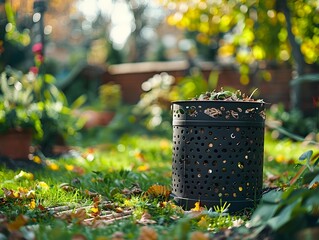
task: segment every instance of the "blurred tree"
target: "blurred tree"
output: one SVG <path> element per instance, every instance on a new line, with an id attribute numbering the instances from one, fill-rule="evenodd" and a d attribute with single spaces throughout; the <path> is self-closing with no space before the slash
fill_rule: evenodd
<path id="1" fill-rule="evenodd" d="M 158 7 L 153 6 L 151 3 L 155 1 L 145 0 L 126 0 L 129 9 L 132 14 L 133 18 L 132 28 L 132 32 L 129 37 L 127 45 L 129 49 L 128 62 L 139 62 L 146 61 L 148 57 L 147 54 L 152 41 L 156 40 L 157 36 L 156 31 L 157 27 L 161 24 L 163 17 Z M 158 48 L 164 47 L 159 44 Z M 163 56 L 159 56 L 160 58 Z"/>
<path id="2" fill-rule="evenodd" d="M 25 50 L 30 43 L 29 29 L 32 24 L 29 18 L 24 14 L 20 15 L 17 19 L 14 10 L 9 2 L 4 0 L 1 0 L 0 3 L 0 71 L 2 71 L 6 65 L 10 65 L 14 67 L 24 68 L 24 61 L 27 54 Z"/>
<path id="3" fill-rule="evenodd" d="M 294 64 L 296 71 L 296 77 L 306 73 L 318 71 L 319 57 L 319 2 L 316 0 L 295 0 L 293 1 L 285 0 L 201 0 L 160 0 L 168 9 L 171 12 L 167 19 L 168 23 L 182 29 L 186 29 L 196 33 L 196 39 L 200 42 L 209 45 L 218 45 L 218 54 L 220 59 L 235 60 L 239 65 L 239 70 L 241 74 L 241 84 L 249 84 L 249 79 L 248 75 L 252 68 L 257 68 L 262 64 L 289 62 Z M 295 107 L 299 105 L 297 96 L 293 103 Z M 297 87 L 294 94 L 299 94 Z"/>

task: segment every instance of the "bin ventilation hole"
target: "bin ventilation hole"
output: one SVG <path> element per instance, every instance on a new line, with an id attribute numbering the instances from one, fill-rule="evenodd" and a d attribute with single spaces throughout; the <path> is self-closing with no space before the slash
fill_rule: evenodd
<path id="1" fill-rule="evenodd" d="M 222 112 L 219 110 L 215 108 L 208 108 L 204 110 L 204 113 L 211 117 L 216 118 L 217 118 L 217 117 L 222 115 Z"/>
<path id="2" fill-rule="evenodd" d="M 231 110 L 231 114 L 233 118 L 238 119 L 239 117 L 239 116 L 238 112 L 237 112 L 233 110 Z"/>
<path id="3" fill-rule="evenodd" d="M 200 178 L 201 178 L 201 174 L 198 174 L 197 177 Z"/>
<path id="4" fill-rule="evenodd" d="M 208 147 L 212 148 L 213 147 L 213 143 L 209 143 L 208 146 Z"/>
<path id="5" fill-rule="evenodd" d="M 209 175 L 210 174 L 213 172 L 210 168 L 208 171 Z"/>
<path id="6" fill-rule="evenodd" d="M 195 106 L 191 106 L 188 110 L 189 111 L 187 111 L 189 116 L 194 117 L 196 117 L 198 113 Z"/>
<path id="7" fill-rule="evenodd" d="M 238 168 L 243 169 L 244 167 L 243 163 L 239 162 L 238 163 Z"/>
<path id="8" fill-rule="evenodd" d="M 254 108 L 249 108 L 251 109 L 246 109 L 245 112 L 246 114 L 253 113 L 257 110 Z"/>

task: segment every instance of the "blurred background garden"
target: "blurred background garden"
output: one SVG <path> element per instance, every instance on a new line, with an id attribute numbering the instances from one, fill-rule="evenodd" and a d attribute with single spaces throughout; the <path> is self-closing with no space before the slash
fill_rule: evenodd
<path id="1" fill-rule="evenodd" d="M 110 108 L 122 113 L 126 106 L 131 106 L 131 118 L 126 117 L 127 121 L 144 125 L 148 128 L 163 125 L 160 129 L 164 129 L 170 120 L 169 107 L 171 101 L 191 98 L 203 92 L 222 87 L 242 90 L 248 94 L 257 88 L 256 97 L 264 99 L 269 104 L 269 119 L 275 118 L 276 127 L 283 127 L 290 132 L 305 137 L 311 132 L 316 133 L 318 128 L 318 32 L 318 5 L 316 1 L 247 1 L 243 2 L 205 1 L 114 1 L 108 0 L 80 1 L 24 1 L 1 1 L 1 46 L 0 65 L 1 71 L 19 71 L 24 74 L 36 70 L 36 77 L 47 75 L 53 76 L 49 83 L 65 96 L 64 103 L 68 108 L 76 101 L 75 108 L 81 107 L 81 116 L 91 116 L 87 124 L 91 124 L 93 112 L 85 113 L 82 110 L 106 110 Z M 38 53 L 35 48 L 40 42 L 40 49 Z M 308 136 L 314 141 L 315 136 Z M 51 88 L 43 86 L 38 88 Z"/>
<path id="2" fill-rule="evenodd" d="M 122 191 L 138 183 L 138 190 L 145 191 L 153 184 L 171 185 L 172 124 L 171 101 L 188 100 L 215 89 L 237 90 L 267 102 L 264 162 L 264 189 L 285 188 L 295 183 L 306 169 L 298 172 L 299 156 L 307 151 L 314 150 L 313 158 L 308 154 L 307 167 L 312 160 L 317 167 L 319 115 L 319 3 L 315 0 L 248 0 L 244 1 L 232 0 L 60 0 L 0 0 L 0 151 L 1 157 L 0 161 L 2 182 L 0 193 L 5 195 L 0 205 L 7 206 L 7 190 L 16 187 L 9 178 L 23 179 L 21 186 L 35 186 L 34 177 L 20 176 L 16 171 L 22 169 L 30 171 L 48 169 L 53 173 L 35 176 L 51 184 L 56 191 L 65 190 L 65 186 L 79 189 L 78 195 L 54 197 L 40 193 L 44 201 L 37 200 L 38 206 L 52 207 L 72 202 L 92 204 L 92 195 L 84 194 L 84 190 L 93 191 L 111 200 L 123 202 L 127 195 Z M 318 225 L 318 214 L 301 204 L 290 209 L 303 215 L 310 227 Z M 296 221 L 296 215 L 290 214 L 286 221 L 277 227 L 271 226 L 281 237 L 290 231 L 294 234 L 300 229 L 285 225 Z M 172 220 L 156 218 L 158 231 Z M 26 135 L 26 145 L 19 154 L 17 149 L 21 147 L 22 134 Z M 133 217 L 140 219 L 144 205 L 140 201 L 139 210 Z M 118 230 L 130 234 L 118 226 L 112 230 L 108 230 L 108 234 L 114 234 Z M 302 201 L 312 199 L 312 195 L 301 195 Z M 14 170 L 6 176 L 5 166 Z M 133 237 L 139 234 L 137 229 L 132 227 Z M 55 171 L 61 171 L 64 177 L 58 177 Z M 19 141 L 12 140 L 17 131 Z M 16 218 L 19 213 L 12 213 L 11 220 Z M 306 183 L 300 182 L 298 187 Z M 128 203 L 132 207 L 135 203 Z"/>

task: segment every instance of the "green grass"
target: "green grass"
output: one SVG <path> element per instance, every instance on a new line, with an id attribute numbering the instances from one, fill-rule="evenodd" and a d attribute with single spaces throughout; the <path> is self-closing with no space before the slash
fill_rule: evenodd
<path id="1" fill-rule="evenodd" d="M 127 239 L 137 239 L 139 235 L 156 234 L 159 239 L 186 239 L 196 234 L 208 233 L 212 236 L 219 231 L 233 226 L 235 222 L 245 223 L 250 215 L 231 215 L 220 212 L 210 212 L 204 211 L 197 216 L 189 215 L 185 216 L 181 208 L 160 198 L 146 197 L 142 193 L 130 195 L 123 194 L 124 189 L 132 190 L 133 186 L 144 192 L 152 185 L 157 184 L 169 187 L 171 183 L 171 140 L 166 138 L 130 135 L 111 142 L 106 142 L 99 138 L 95 148 L 85 147 L 78 147 L 76 152 L 57 159 L 41 159 L 45 166 L 42 170 L 33 171 L 32 175 L 25 174 L 19 175 L 20 171 L 16 171 L 0 168 L 0 195 L 4 196 L 0 202 L 0 215 L 8 216 L 6 222 L 14 222 L 17 217 L 22 214 L 34 220 L 27 222 L 28 228 L 23 226 L 18 230 L 23 232 L 28 230 L 30 235 L 35 234 L 38 239 L 70 239 L 75 235 L 80 233 L 88 239 L 109 239 L 104 237 L 119 232 Z M 120 208 L 133 208 L 133 215 L 129 219 L 118 221 L 105 228 L 94 228 L 71 222 L 71 224 L 54 218 L 48 213 L 31 207 L 32 198 L 35 200 L 36 206 L 51 207 L 66 205 L 74 207 L 92 205 L 96 201 L 94 198 L 95 194 L 101 195 L 101 199 L 115 201 Z M 296 164 L 300 155 L 312 147 L 289 141 L 274 141 L 267 133 L 265 145 L 264 177 L 267 181 L 272 176 L 280 176 L 270 183 L 265 181 L 265 186 L 278 186 L 285 187 L 289 181 L 297 172 Z M 145 212 L 149 213 L 155 224 L 146 228 L 137 223 Z M 30 198 L 26 196 L 18 198 L 5 196 L 4 188 L 11 190 L 16 193 L 32 192 L 36 194 Z M 8 232 L 0 232 L 8 238 Z M 44 181 L 48 187 L 42 187 Z M 88 144 L 90 139 L 85 139 Z"/>

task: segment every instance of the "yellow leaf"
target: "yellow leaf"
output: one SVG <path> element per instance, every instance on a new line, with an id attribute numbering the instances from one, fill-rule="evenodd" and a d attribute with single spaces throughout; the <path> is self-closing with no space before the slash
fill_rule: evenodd
<path id="1" fill-rule="evenodd" d="M 138 167 L 137 166 L 137 171 L 140 172 L 148 171 L 150 168 L 148 165 L 142 165 Z"/>
<path id="2" fill-rule="evenodd" d="M 146 195 L 150 197 L 157 198 L 162 197 L 166 199 L 168 198 L 171 192 L 166 186 L 158 185 L 153 185 L 146 191 Z"/>
<path id="3" fill-rule="evenodd" d="M 160 142 L 160 146 L 161 150 L 167 150 L 171 148 L 170 143 L 168 140 L 163 140 Z"/>
<path id="4" fill-rule="evenodd" d="M 99 211 L 100 210 L 96 207 L 93 207 L 90 209 L 92 213 L 98 213 Z"/>
<path id="5" fill-rule="evenodd" d="M 33 159 L 34 162 L 38 164 L 40 164 L 42 161 L 40 157 L 38 156 L 34 156 Z"/>
<path id="6" fill-rule="evenodd" d="M 73 171 L 74 167 L 74 166 L 69 164 L 65 164 L 65 169 L 69 171 Z"/>
<path id="7" fill-rule="evenodd" d="M 37 183 L 37 188 L 45 190 L 48 190 L 49 188 L 49 186 L 47 185 L 48 184 L 43 181 L 41 181 Z"/>
<path id="8" fill-rule="evenodd" d="M 20 173 L 15 176 L 14 179 L 17 180 L 33 180 L 34 178 L 33 174 L 28 172 L 20 171 Z"/>
<path id="9" fill-rule="evenodd" d="M 36 207 L 35 199 L 31 199 L 31 201 L 29 205 L 30 209 L 35 209 Z"/>
<path id="10" fill-rule="evenodd" d="M 55 163 L 49 161 L 45 162 L 47 163 L 48 168 L 52 170 L 52 171 L 56 171 L 59 170 L 59 166 Z"/>
<path id="11" fill-rule="evenodd" d="M 198 221 L 198 226 L 202 228 L 208 228 L 209 224 L 209 222 L 207 220 L 206 216 L 202 216 L 199 222 Z"/>
<path id="12" fill-rule="evenodd" d="M 202 211 L 203 209 L 204 208 L 200 207 L 200 201 L 196 202 L 195 203 L 195 207 L 190 210 L 192 211 Z"/>
<path id="13" fill-rule="evenodd" d="M 280 154 L 276 156 L 275 159 L 277 162 L 281 163 L 282 162 L 286 162 L 286 159 L 284 155 L 282 154 Z"/>
<path id="14" fill-rule="evenodd" d="M 4 188 L 2 188 L 3 191 L 6 198 L 17 198 L 19 197 L 19 193 L 16 192 L 10 189 Z"/>

